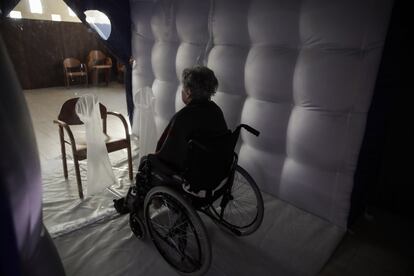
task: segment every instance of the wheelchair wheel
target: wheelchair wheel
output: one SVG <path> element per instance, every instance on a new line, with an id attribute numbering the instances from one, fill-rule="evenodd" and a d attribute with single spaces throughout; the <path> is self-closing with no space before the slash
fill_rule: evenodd
<path id="1" fill-rule="evenodd" d="M 150 190 L 145 199 L 145 219 L 151 239 L 164 259 L 176 270 L 183 275 L 203 275 L 208 269 L 211 263 L 211 245 L 204 225 L 196 211 L 192 207 L 179 193 L 170 188 L 163 186 L 157 186 Z"/>
<path id="2" fill-rule="evenodd" d="M 260 191 L 252 177 L 241 167 L 237 165 L 235 172 L 233 184 L 230 193 L 226 193 L 213 203 L 212 210 L 219 222 L 231 230 L 237 235 L 242 236 L 251 234 L 258 229 L 262 222 L 264 211 L 264 206 L 262 196 Z"/>

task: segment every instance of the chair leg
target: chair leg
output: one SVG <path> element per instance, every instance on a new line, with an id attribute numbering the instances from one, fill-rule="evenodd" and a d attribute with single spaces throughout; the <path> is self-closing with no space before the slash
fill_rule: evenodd
<path id="1" fill-rule="evenodd" d="M 59 132 L 61 147 L 62 160 L 64 175 L 65 179 L 69 178 L 68 177 L 67 163 L 66 154 L 65 144 L 64 137 L 64 132 L 62 127 L 59 127 Z"/>
<path id="2" fill-rule="evenodd" d="M 129 179 L 132 180 L 133 180 L 133 175 L 132 160 L 131 147 L 130 142 L 127 148 L 128 158 L 128 163 L 129 175 Z"/>
<path id="3" fill-rule="evenodd" d="M 96 69 L 94 69 L 93 82 L 94 85 L 97 85 L 99 80 L 98 70 Z"/>
<path id="4" fill-rule="evenodd" d="M 109 84 L 110 70 L 108 69 L 106 69 L 105 74 L 106 82 L 106 86 L 110 85 Z"/>
<path id="5" fill-rule="evenodd" d="M 77 183 L 78 187 L 79 196 L 82 200 L 84 198 L 83 193 L 82 185 L 81 180 L 79 165 L 78 159 L 74 155 L 74 161 L 76 176 Z"/>

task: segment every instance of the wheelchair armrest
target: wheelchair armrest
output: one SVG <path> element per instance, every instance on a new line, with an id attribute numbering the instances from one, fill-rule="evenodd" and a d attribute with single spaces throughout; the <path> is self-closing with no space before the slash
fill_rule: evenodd
<path id="1" fill-rule="evenodd" d="M 243 128 L 245 129 L 252 134 L 256 136 L 259 136 L 260 132 L 252 127 L 248 125 L 244 124 L 239 124 L 233 132 L 233 136 L 235 140 L 235 144 L 236 143 L 239 137 L 241 128 Z"/>
<path id="2" fill-rule="evenodd" d="M 242 124 L 238 126 L 238 129 L 243 128 L 245 129 L 252 134 L 256 136 L 259 136 L 260 132 L 252 127 L 248 125 L 244 124 Z"/>
<path id="3" fill-rule="evenodd" d="M 257 130 L 250 126 L 245 124 L 241 124 L 242 127 L 244 128 L 249 132 L 256 136 L 259 136 L 260 132 Z"/>

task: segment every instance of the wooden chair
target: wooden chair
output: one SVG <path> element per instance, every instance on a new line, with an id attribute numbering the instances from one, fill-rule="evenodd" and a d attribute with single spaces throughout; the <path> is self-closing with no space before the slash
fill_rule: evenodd
<path id="1" fill-rule="evenodd" d="M 65 78 L 64 77 L 66 87 L 69 88 L 69 87 L 72 81 L 73 83 L 74 78 L 77 78 L 81 80 L 83 79 L 88 87 L 88 75 L 86 65 L 80 62 L 78 59 L 74 58 L 66 58 L 63 62 L 63 66 Z"/>
<path id="2" fill-rule="evenodd" d="M 111 58 L 106 56 L 102 51 L 97 50 L 93 50 L 88 53 L 87 61 L 88 69 L 91 74 L 92 83 L 96 85 L 97 83 L 98 85 L 99 77 L 100 73 L 103 72 L 105 77 L 106 85 L 108 85 L 110 80 L 110 74 L 112 66 L 112 60 Z"/>
<path id="3" fill-rule="evenodd" d="M 77 143 L 70 127 L 72 125 L 82 125 L 83 123 L 76 114 L 75 110 L 75 106 L 79 98 L 73 98 L 66 101 L 63 105 L 58 116 L 58 120 L 54 120 L 54 123 L 58 124 L 61 147 L 64 177 L 68 179 L 68 174 L 66 156 L 66 151 L 65 144 L 69 144 L 71 146 L 74 163 L 79 196 L 82 200 L 83 196 L 83 192 L 80 174 L 79 161 L 87 159 L 87 152 L 86 143 Z M 124 149 L 127 149 L 128 160 L 129 178 L 131 181 L 133 178 L 132 161 L 130 139 L 127 122 L 121 114 L 115 112 L 107 111 L 106 107 L 102 104 L 100 104 L 100 110 L 103 126 L 103 131 L 107 138 L 105 142 L 107 147 L 108 153 Z M 125 132 L 125 137 L 121 138 L 114 138 L 107 135 L 107 115 L 111 115 L 119 118 L 123 125 Z M 66 132 L 68 139 L 65 139 L 64 129 Z"/>

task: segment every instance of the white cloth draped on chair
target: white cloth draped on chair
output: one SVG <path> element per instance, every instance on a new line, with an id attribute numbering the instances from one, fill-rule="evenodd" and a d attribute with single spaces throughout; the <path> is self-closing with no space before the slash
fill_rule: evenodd
<path id="1" fill-rule="evenodd" d="M 134 113 L 132 129 L 132 134 L 139 137 L 138 146 L 139 144 L 139 153 L 140 159 L 150 153 L 154 153 L 156 148 L 157 136 L 155 120 L 155 98 L 151 88 L 145 87 L 138 90 L 134 95 Z"/>
<path id="2" fill-rule="evenodd" d="M 102 122 L 100 113 L 99 102 L 95 95 L 88 94 L 80 97 L 76 105 L 76 112 L 79 118 L 85 125 L 87 150 L 87 194 L 92 195 L 102 191 L 107 187 L 116 183 L 118 183 L 113 172 L 105 143 L 105 135 L 102 128 Z"/>

